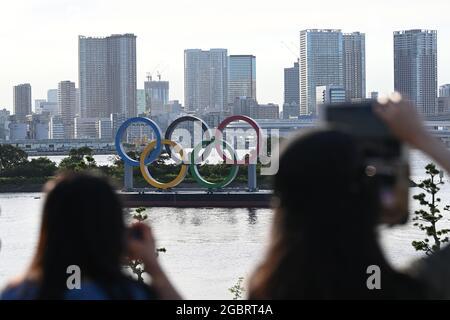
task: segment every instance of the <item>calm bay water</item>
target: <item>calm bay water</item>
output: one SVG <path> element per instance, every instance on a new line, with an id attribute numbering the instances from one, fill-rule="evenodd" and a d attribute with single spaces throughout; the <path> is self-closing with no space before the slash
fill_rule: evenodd
<path id="1" fill-rule="evenodd" d="M 206 209 L 149 208 L 147 211 L 157 239 L 157 247 L 165 247 L 168 251 L 159 255 L 162 264 L 184 297 L 192 299 L 227 299 L 231 298 L 228 288 L 235 284 L 239 276 L 248 277 L 264 254 L 269 233 L 272 216 L 271 210 L 225 209 Z M 40 212 L 42 204 L 42 193 L 12 193 L 10 194 L 0 194 L 0 237 L 2 244 L 0 255 L 0 287 L 4 286 L 10 278 L 22 272 L 28 265 L 36 245 L 40 221 Z M 398 267 L 406 266 L 414 259 L 422 255 L 415 252 L 411 245 L 411 241 L 422 237 L 421 233 L 412 227 L 411 223 L 405 226 L 380 230 L 380 239 L 391 262 Z M 430 160 L 415 150 L 411 155 L 412 178 L 416 182 L 425 176 L 423 168 Z M 444 203 L 450 204 L 450 191 L 449 180 L 446 175 L 441 197 Z M 108 156 L 95 156 L 98 163 L 108 163 Z M 441 225 L 450 227 L 450 220 L 446 219 Z M 411 201 L 411 211 L 418 206 Z M 418 189 L 411 189 L 412 194 L 418 193 Z"/>

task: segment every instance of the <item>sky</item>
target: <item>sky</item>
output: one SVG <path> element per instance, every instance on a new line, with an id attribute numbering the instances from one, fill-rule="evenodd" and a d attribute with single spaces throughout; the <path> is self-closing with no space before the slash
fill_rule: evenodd
<path id="1" fill-rule="evenodd" d="M 68 80 L 78 82 L 78 35 L 93 36 L 105 36 L 118 33 L 134 33 L 137 37 L 137 58 L 138 88 L 142 88 L 147 72 L 161 72 L 164 80 L 170 81 L 170 99 L 183 101 L 183 50 L 190 48 L 227 48 L 229 54 L 252 54 L 256 56 L 257 87 L 257 98 L 260 103 L 277 103 L 283 105 L 283 68 L 291 66 L 298 56 L 299 30 L 317 28 L 336 28 L 346 32 L 358 31 L 366 33 L 366 65 L 367 91 L 378 91 L 383 94 L 393 91 L 393 30 L 432 29 L 438 31 L 438 84 L 450 83 L 450 0 L 379 0 L 375 1 L 353 0 L 322 0 L 318 1 L 280 0 L 275 1 L 257 0 L 126 0 L 16 0 L 3 2 L 0 8 L 0 108 L 13 109 L 13 86 L 22 83 L 31 83 L 33 104 L 35 99 L 45 98 L 47 89 L 56 88 L 59 81 Z"/>

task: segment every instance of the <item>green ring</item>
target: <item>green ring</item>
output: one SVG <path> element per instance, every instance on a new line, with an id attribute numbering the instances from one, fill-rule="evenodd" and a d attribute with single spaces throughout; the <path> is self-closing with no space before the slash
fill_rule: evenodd
<path id="1" fill-rule="evenodd" d="M 215 183 L 210 182 L 204 179 L 200 174 L 196 164 L 195 163 L 195 159 L 198 159 L 197 154 L 204 146 L 208 146 L 213 140 L 209 141 L 203 141 L 197 145 L 191 153 L 190 160 L 190 172 L 193 177 L 199 185 L 205 188 L 210 189 L 220 189 L 225 187 L 231 183 L 236 177 L 239 169 L 239 165 L 233 164 L 229 174 L 223 181 Z M 236 160 L 236 155 L 235 151 L 227 142 L 222 140 L 222 142 L 225 147 L 231 154 L 234 160 Z M 217 144 L 220 141 L 216 141 Z"/>

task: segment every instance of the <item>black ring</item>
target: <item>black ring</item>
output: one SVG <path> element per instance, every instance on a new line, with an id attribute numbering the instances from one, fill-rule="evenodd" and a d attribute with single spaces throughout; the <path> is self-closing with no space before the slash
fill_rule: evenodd
<path id="1" fill-rule="evenodd" d="M 210 135 L 209 128 L 206 122 L 200 118 L 191 115 L 187 115 L 178 118 L 171 123 L 166 130 L 165 135 L 165 139 L 170 140 L 173 133 L 175 129 L 180 123 L 192 121 L 192 122 L 199 121 L 201 122 L 203 132 L 206 132 L 206 139 L 201 138 L 203 139 L 201 140 L 210 140 Z M 164 145 L 166 151 L 171 158 L 171 149 L 169 145 Z M 211 153 L 211 149 L 208 150 L 208 154 L 200 156 L 206 158 L 209 154 L 210 151 Z"/>

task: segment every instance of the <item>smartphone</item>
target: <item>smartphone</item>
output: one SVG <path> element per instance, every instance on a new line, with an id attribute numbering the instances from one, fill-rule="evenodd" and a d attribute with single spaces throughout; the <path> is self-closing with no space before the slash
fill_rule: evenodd
<path id="1" fill-rule="evenodd" d="M 378 187 L 379 199 L 381 206 L 381 222 L 390 225 L 403 224 L 407 222 L 409 214 L 408 209 L 410 180 L 409 176 L 410 172 L 409 167 L 408 150 L 406 146 L 397 140 L 385 123 L 374 113 L 373 108 L 376 101 L 371 100 L 363 103 L 355 103 L 335 104 L 324 106 L 321 116 L 322 124 L 327 127 L 345 132 L 353 136 L 364 159 L 364 165 L 375 173 L 374 178 L 377 182 Z"/>

